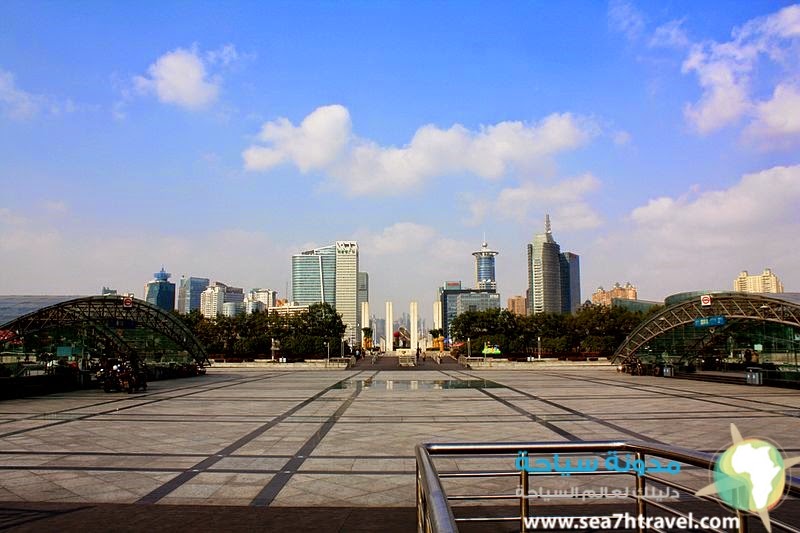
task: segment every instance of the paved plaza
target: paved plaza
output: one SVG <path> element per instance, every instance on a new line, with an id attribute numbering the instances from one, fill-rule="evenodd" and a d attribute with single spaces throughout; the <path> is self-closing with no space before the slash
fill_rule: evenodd
<path id="1" fill-rule="evenodd" d="M 565 365 L 528 371 L 418 370 L 384 370 L 366 367 L 334 371 L 307 371 L 213 368 L 204 377 L 151 383 L 147 392 L 132 395 L 91 390 L 0 402 L 0 508 L 30 509 L 32 523 L 19 513 L 7 512 L 6 525 L 34 531 L 47 525 L 50 518 L 41 509 L 57 509 L 60 504 L 137 504 L 140 509 L 173 505 L 232 506 L 251 508 L 410 508 L 414 506 L 414 445 L 422 442 L 607 440 L 646 440 L 714 453 L 731 444 L 730 423 L 734 421 L 743 435 L 765 437 L 780 445 L 788 456 L 800 456 L 800 391 L 618 374 L 610 366 L 576 367 Z M 474 469 L 498 464 L 471 464 Z M 443 462 L 439 467 L 465 468 Z"/>

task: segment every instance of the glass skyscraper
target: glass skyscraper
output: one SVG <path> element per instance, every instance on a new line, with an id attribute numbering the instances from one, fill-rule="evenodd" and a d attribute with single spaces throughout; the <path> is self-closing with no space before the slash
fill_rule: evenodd
<path id="1" fill-rule="evenodd" d="M 168 281 L 171 274 L 166 272 L 163 267 L 160 271 L 154 274 L 154 279 L 145 285 L 145 300 L 150 303 L 166 311 L 171 311 L 175 309 L 175 305 L 176 287 L 174 283 Z"/>
<path id="2" fill-rule="evenodd" d="M 475 258 L 475 262 L 476 282 L 475 287 L 484 290 L 496 290 L 495 263 L 495 257 L 499 252 L 490 250 L 484 238 L 481 249 L 472 253 Z"/>
<path id="3" fill-rule="evenodd" d="M 528 252 L 528 287 L 527 296 L 528 314 L 547 313 L 566 313 L 576 311 L 580 303 L 580 289 L 579 256 L 569 252 L 561 254 L 559 244 L 553 239 L 549 215 L 545 216 L 545 232 L 534 236 L 533 242 L 527 246 Z"/>
<path id="4" fill-rule="evenodd" d="M 192 311 L 200 309 L 201 297 L 202 292 L 209 286 L 210 280 L 207 278 L 187 277 L 182 277 L 178 289 L 177 310 L 183 314 L 187 314 Z"/>
<path id="5" fill-rule="evenodd" d="M 359 260 L 358 245 L 356 241 L 337 241 L 332 245 L 305 251 L 292 256 L 292 301 L 300 305 L 311 305 L 317 303 L 328 303 L 335 307 L 346 327 L 345 337 L 354 345 L 359 341 L 360 334 L 358 330 L 360 309 L 359 304 Z"/>
<path id="6" fill-rule="evenodd" d="M 335 245 L 331 245 L 302 252 L 292 256 L 292 302 L 301 305 L 309 305 L 317 303 L 327 303 L 336 306 L 336 249 Z"/>

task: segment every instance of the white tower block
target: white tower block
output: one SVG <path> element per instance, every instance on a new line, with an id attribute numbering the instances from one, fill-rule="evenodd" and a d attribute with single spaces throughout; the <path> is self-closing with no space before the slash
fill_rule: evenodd
<path id="1" fill-rule="evenodd" d="M 386 304 L 385 329 L 386 347 L 386 353 L 389 353 L 393 351 L 393 306 L 391 301 L 387 301 Z"/>

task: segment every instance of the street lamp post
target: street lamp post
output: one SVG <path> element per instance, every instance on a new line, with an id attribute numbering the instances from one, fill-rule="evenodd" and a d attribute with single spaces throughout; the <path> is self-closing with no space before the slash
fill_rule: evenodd
<path id="1" fill-rule="evenodd" d="M 471 340 L 468 336 L 468 358 L 471 357 Z"/>
<path id="2" fill-rule="evenodd" d="M 327 341 L 325 343 L 327 349 L 326 368 L 329 364 L 330 358 L 330 343 L 331 342 Z"/>

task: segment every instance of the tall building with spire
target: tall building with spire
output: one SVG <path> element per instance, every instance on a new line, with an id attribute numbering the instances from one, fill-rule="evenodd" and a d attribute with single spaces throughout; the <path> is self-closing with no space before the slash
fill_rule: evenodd
<path id="1" fill-rule="evenodd" d="M 482 244 L 481 249 L 472 253 L 475 258 L 475 264 L 476 280 L 475 287 L 482 290 L 496 290 L 495 263 L 495 257 L 500 252 L 489 250 L 485 236 Z"/>
<path id="2" fill-rule="evenodd" d="M 564 313 L 575 312 L 580 304 L 580 283 L 579 256 L 570 252 L 561 253 L 560 246 L 553 238 L 549 214 L 545 218 L 545 232 L 534 235 L 533 242 L 527 245 L 528 259 L 528 273 L 527 310 L 528 314 L 547 313 Z"/>
<path id="3" fill-rule="evenodd" d="M 166 311 L 172 311 L 175 307 L 175 302 L 176 288 L 175 284 L 169 281 L 171 274 L 166 272 L 163 265 L 161 271 L 154 274 L 154 279 L 146 284 L 144 289 L 146 301 Z"/>

